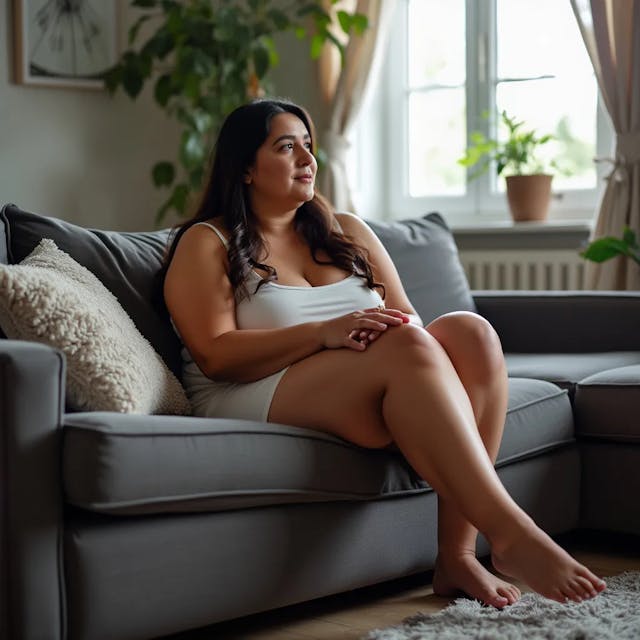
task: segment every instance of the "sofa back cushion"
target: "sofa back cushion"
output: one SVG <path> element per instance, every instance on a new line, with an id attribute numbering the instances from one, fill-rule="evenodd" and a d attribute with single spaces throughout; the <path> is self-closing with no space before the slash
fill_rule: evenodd
<path id="1" fill-rule="evenodd" d="M 162 307 L 154 298 L 156 291 L 156 277 L 161 265 L 168 237 L 168 230 L 144 232 L 119 232 L 88 229 L 54 218 L 23 211 L 14 205 L 7 204 L 0 213 L 0 220 L 5 228 L 7 262 L 13 264 L 21 261 L 36 247 L 42 238 L 51 238 L 59 248 L 88 269 L 110 290 L 130 316 L 139 330 L 148 340 L 170 369 L 179 377 L 181 370 L 180 343 Z"/>
<path id="2" fill-rule="evenodd" d="M 43 238 L 51 238 L 60 249 L 91 271 L 115 296 L 133 320 L 139 331 L 145 336 L 175 374 L 181 376 L 180 343 L 161 304 L 155 298 L 157 291 L 156 275 L 161 266 L 169 231 L 119 232 L 84 228 L 62 220 L 24 211 L 9 203 L 0 212 L 0 225 L 4 226 L 4 234 L 0 228 L 0 260 L 9 263 L 21 262 Z M 385 246 L 396 266 L 408 295 L 425 324 L 444 313 L 457 310 L 475 311 L 476 309 L 451 231 L 440 214 L 430 213 L 420 218 L 391 222 L 367 221 Z"/>
<path id="3" fill-rule="evenodd" d="M 451 311 L 477 311 L 452 233 L 441 215 L 434 212 L 419 218 L 390 222 L 366 221 L 386 247 L 398 271 L 407 294 L 423 322 L 427 324 L 438 316 Z"/>

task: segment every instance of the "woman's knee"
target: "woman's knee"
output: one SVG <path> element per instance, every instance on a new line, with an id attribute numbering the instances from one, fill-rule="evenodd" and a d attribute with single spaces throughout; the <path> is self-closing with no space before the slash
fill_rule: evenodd
<path id="1" fill-rule="evenodd" d="M 379 349 L 383 352 L 382 356 L 386 365 L 390 367 L 397 366 L 403 368 L 415 360 L 421 363 L 436 363 L 443 354 L 443 349 L 437 339 L 423 328 L 412 324 L 405 324 L 395 327 L 390 327 L 379 339 Z"/>
<path id="2" fill-rule="evenodd" d="M 450 354 L 456 350 L 464 354 L 475 355 L 476 359 L 480 359 L 487 365 L 494 365 L 500 368 L 504 365 L 504 360 L 500 340 L 493 326 L 483 317 L 473 312 L 461 311 L 442 315 L 427 326 L 426 330 L 438 340 Z"/>

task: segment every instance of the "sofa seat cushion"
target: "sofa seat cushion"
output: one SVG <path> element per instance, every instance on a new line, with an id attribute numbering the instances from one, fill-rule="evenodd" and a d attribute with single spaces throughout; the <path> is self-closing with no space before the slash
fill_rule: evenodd
<path id="1" fill-rule="evenodd" d="M 507 353 L 505 357 L 509 374 L 514 377 L 531 378 L 549 381 L 572 392 L 577 383 L 587 377 L 600 372 L 619 367 L 640 364 L 640 351 L 614 351 L 616 352 L 568 353 L 540 354 L 536 353 Z"/>
<path id="2" fill-rule="evenodd" d="M 276 424 L 235 420 L 131 415 L 95 412 L 65 415 L 63 459 L 66 502 L 93 511 L 116 514 L 137 514 L 186 511 L 215 511 L 284 503 L 347 500 L 368 500 L 410 495 L 431 490 L 396 450 L 367 450 L 321 432 Z M 573 441 L 573 424 L 566 392 L 549 383 L 533 380 L 512 380 L 509 410 L 499 463 L 503 465 Z"/>
<path id="3" fill-rule="evenodd" d="M 521 378 L 509 378 L 509 399 L 504 432 L 496 463 L 497 468 L 525 459 L 534 457 L 543 453 L 575 442 L 573 414 L 567 391 L 547 381 Z"/>
<path id="4" fill-rule="evenodd" d="M 321 432 L 277 424 L 238 420 L 126 415 L 97 412 L 70 414 L 64 422 L 64 479 L 67 501 L 90 510 L 109 513 L 149 513 L 179 511 L 212 511 L 295 502 L 372 499 L 394 494 L 405 495 L 428 490 L 426 485 L 396 452 L 381 450 L 366 450 Z"/>
<path id="5" fill-rule="evenodd" d="M 604 371 L 585 378 L 578 383 L 575 396 L 576 420 L 576 431 L 579 436 L 601 439 L 618 442 L 640 444 L 640 365 L 632 365 Z"/>

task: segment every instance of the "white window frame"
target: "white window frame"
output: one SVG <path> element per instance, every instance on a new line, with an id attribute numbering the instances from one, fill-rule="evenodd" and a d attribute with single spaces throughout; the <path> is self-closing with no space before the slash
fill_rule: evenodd
<path id="1" fill-rule="evenodd" d="M 355 160 L 358 167 L 354 197 L 358 209 L 366 217 L 395 219 L 414 216 L 435 210 L 442 211 L 453 225 L 481 225 L 509 218 L 505 194 L 492 192 L 493 171 L 469 182 L 465 196 L 413 197 L 409 196 L 408 139 L 408 105 L 409 101 L 407 51 L 408 0 L 399 0 L 379 84 L 363 112 L 355 138 Z M 466 0 L 466 19 L 468 25 L 478 25 L 474 31 L 467 30 L 467 132 L 484 129 L 476 115 L 486 109 L 478 104 L 490 105 L 494 97 L 496 59 L 496 0 Z M 554 191 L 549 220 L 592 222 L 603 187 L 604 177 L 611 168 L 599 162 L 596 166 L 597 188 L 586 190 Z M 597 112 L 597 157 L 609 157 L 614 138 L 612 126 L 599 97 Z M 372 140 L 372 131 L 379 132 L 379 144 Z M 483 123 L 487 136 L 492 123 Z"/>

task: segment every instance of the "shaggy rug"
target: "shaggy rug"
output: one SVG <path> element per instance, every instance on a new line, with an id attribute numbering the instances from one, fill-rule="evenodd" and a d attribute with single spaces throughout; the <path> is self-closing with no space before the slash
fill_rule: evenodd
<path id="1" fill-rule="evenodd" d="M 482 606 L 479 602 L 460 598 L 444 610 L 432 615 L 419 614 L 407 619 L 399 626 L 369 632 L 362 640 L 539 640 L 640 640 L 640 571 L 634 571 L 607 578 L 607 589 L 595 598 L 581 603 L 560 604 L 533 593 L 524 594 L 519 602 L 502 610 Z"/>

